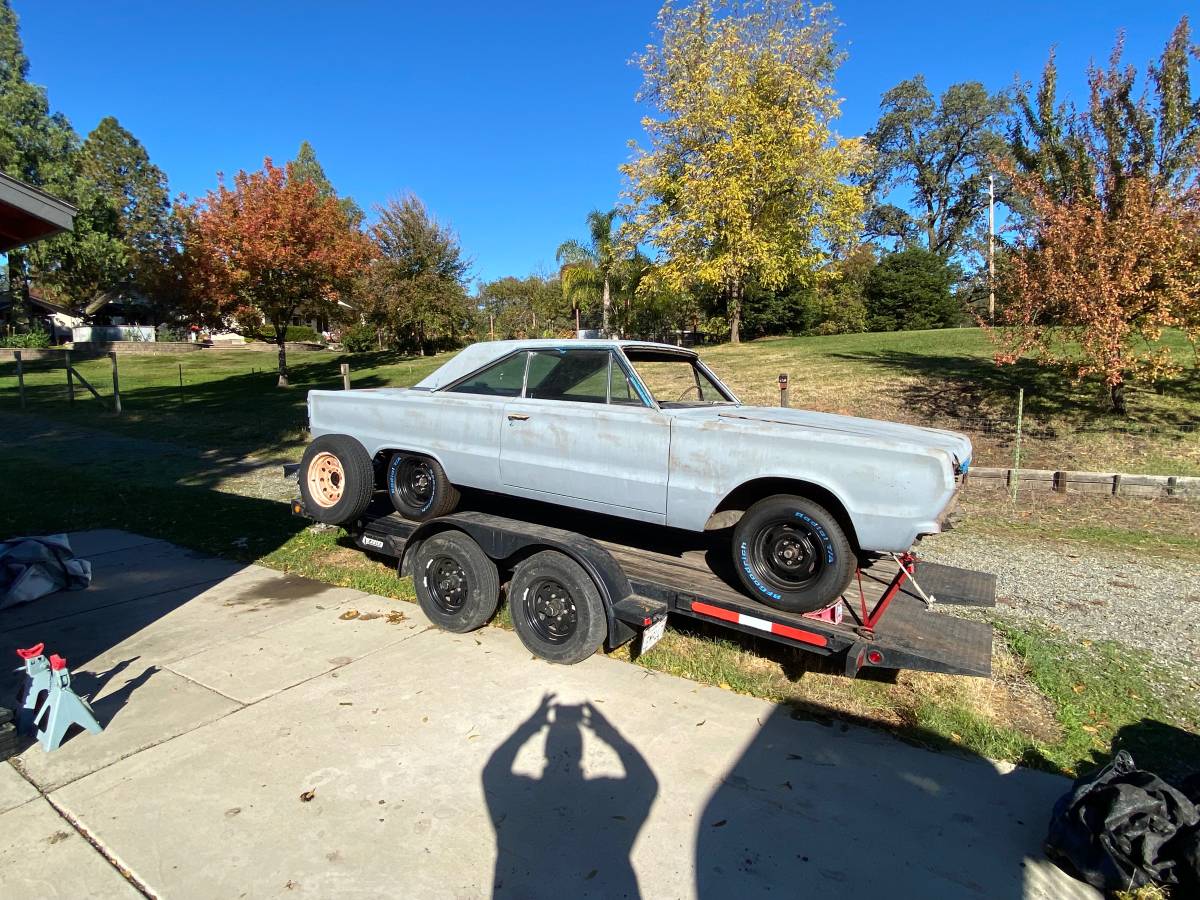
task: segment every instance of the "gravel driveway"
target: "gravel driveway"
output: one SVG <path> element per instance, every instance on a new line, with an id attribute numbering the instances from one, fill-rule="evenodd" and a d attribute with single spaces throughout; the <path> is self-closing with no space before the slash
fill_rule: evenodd
<path id="1" fill-rule="evenodd" d="M 922 541 L 921 556 L 939 563 L 998 573 L 996 615 L 1015 622 L 1035 622 L 1057 626 L 1074 639 L 1109 639 L 1153 653 L 1157 660 L 1182 670 L 1190 679 L 1196 679 L 1200 648 L 1200 567 L 1193 561 L 1008 538 L 1003 539 L 954 531 Z"/>

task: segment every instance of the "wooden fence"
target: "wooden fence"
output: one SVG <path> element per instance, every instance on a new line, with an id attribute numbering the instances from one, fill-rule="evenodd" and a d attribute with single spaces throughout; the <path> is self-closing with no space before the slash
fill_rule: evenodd
<path id="1" fill-rule="evenodd" d="M 1200 477 L 1144 475 L 1027 469 L 971 467 L 967 481 L 974 487 L 1011 490 L 1014 485 L 1020 490 L 1097 494 L 1126 497 L 1173 497 L 1200 499 Z"/>

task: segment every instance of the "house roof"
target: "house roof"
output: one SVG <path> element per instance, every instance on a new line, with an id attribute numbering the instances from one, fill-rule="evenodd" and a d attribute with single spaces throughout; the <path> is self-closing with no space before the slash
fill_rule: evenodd
<path id="1" fill-rule="evenodd" d="M 28 184 L 0 173 L 0 252 L 7 252 L 34 241 L 55 235 L 72 229 L 76 208 Z"/>

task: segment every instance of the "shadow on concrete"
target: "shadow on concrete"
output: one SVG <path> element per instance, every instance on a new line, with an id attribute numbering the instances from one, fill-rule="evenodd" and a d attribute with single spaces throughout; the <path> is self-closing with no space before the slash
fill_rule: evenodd
<path id="1" fill-rule="evenodd" d="M 642 756 L 592 704 L 555 704 L 553 694 L 547 694 L 535 712 L 495 751 L 482 772 L 483 786 L 498 845 L 492 894 L 497 897 L 563 897 L 572 896 L 641 897 L 629 854 L 658 791 L 658 781 Z M 585 744 L 585 734 L 614 751 L 624 770 L 623 776 L 588 777 L 582 769 L 585 758 L 590 764 L 598 757 Z M 516 773 L 513 766 L 522 747 L 545 731 L 544 766 L 540 777 Z"/>

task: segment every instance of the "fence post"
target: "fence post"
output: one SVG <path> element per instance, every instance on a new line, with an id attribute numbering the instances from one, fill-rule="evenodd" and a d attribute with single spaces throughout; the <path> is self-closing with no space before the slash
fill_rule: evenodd
<path id="1" fill-rule="evenodd" d="M 73 374 L 71 363 L 71 351 L 64 351 L 64 358 L 67 378 L 67 382 L 69 402 L 73 404 L 75 399 L 74 389 Z"/>
<path id="2" fill-rule="evenodd" d="M 184 389 L 182 367 L 181 362 L 178 366 L 179 380 L 179 398 L 181 405 L 184 403 Z"/>
<path id="3" fill-rule="evenodd" d="M 1023 400 L 1024 392 L 1023 387 L 1019 388 L 1015 443 L 1014 452 L 1014 468 L 1013 477 L 1011 483 L 1011 498 L 1015 503 L 1019 476 L 1021 445 L 1021 441 L 1023 418 Z"/>
<path id="4" fill-rule="evenodd" d="M 343 390 L 350 390 L 350 377 L 349 372 L 350 368 L 348 363 L 340 363 L 340 369 L 343 385 Z"/>
<path id="5" fill-rule="evenodd" d="M 23 411 L 26 407 L 25 388 L 24 386 L 22 352 L 15 349 L 14 354 L 18 383 L 20 407 Z"/>
<path id="6" fill-rule="evenodd" d="M 117 351 L 111 351 L 109 355 L 111 359 L 112 369 L 113 394 L 114 402 L 114 411 L 118 416 L 122 411 L 122 407 L 120 395 L 118 369 Z"/>
<path id="7" fill-rule="evenodd" d="M 789 377 L 787 372 L 778 375 L 778 382 L 780 393 L 780 406 L 786 409 L 789 405 Z"/>

